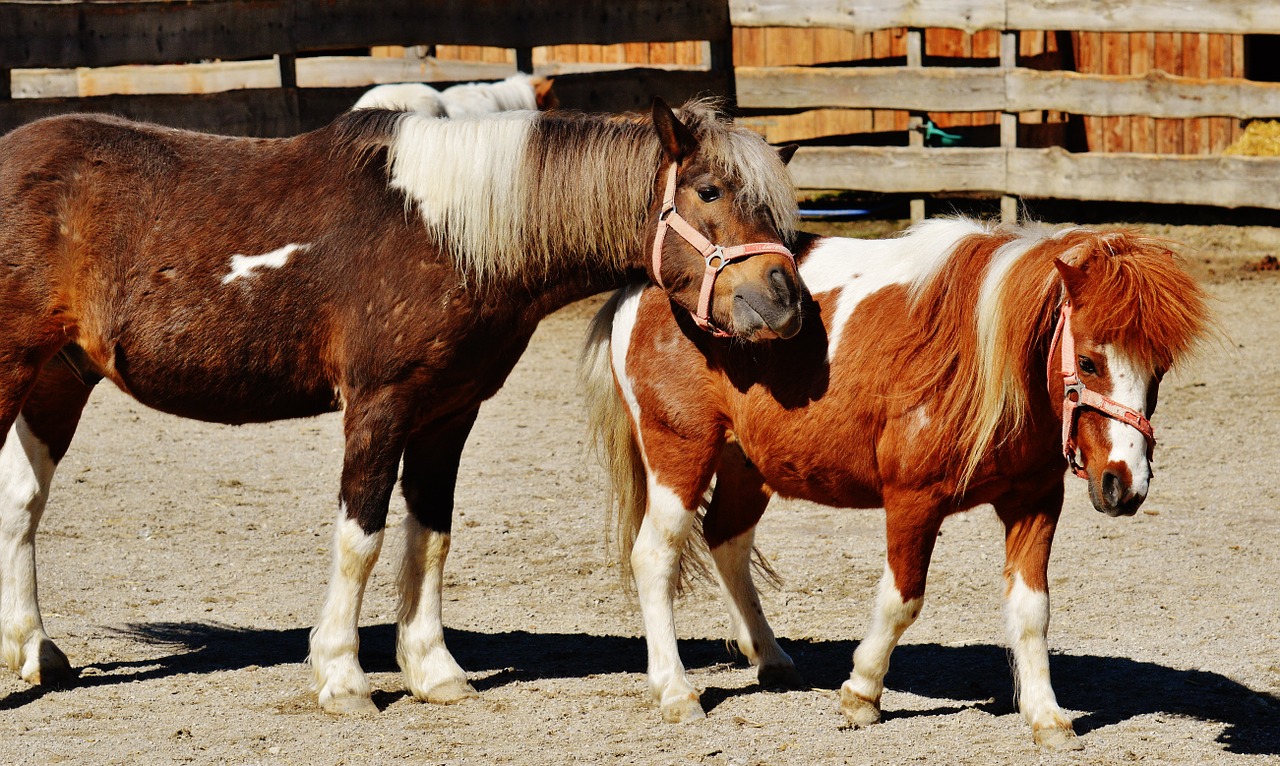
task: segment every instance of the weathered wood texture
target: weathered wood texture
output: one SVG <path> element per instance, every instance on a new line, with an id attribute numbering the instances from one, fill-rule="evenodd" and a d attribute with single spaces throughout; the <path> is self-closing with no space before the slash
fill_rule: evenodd
<path id="1" fill-rule="evenodd" d="M 964 148 L 928 149 L 905 147 L 802 147 L 789 165 L 793 176 L 802 188 L 849 189 L 883 193 L 939 193 L 972 192 L 1007 193 L 1026 197 L 1106 201 L 1144 202 L 1280 209 L 1280 186 L 1275 183 L 1280 161 L 1269 158 L 1227 157 L 1170 157 L 1146 154 L 1073 154 L 1056 147 L 1041 149 Z"/>
<path id="2" fill-rule="evenodd" d="M 1212 0 L 1208 2 L 1188 2 L 1184 0 L 969 0 L 729 0 L 734 26 L 751 27 L 820 27 L 866 31 L 896 27 L 953 28 L 974 31 L 986 29 L 1133 32 L 1183 32 L 1235 34 L 1280 34 L 1280 4 L 1250 0 Z"/>
<path id="3" fill-rule="evenodd" d="M 1011 111 L 1055 110 L 1088 115 L 1145 115 L 1161 118 L 1280 115 L 1280 84 L 1250 82 L 1224 78 L 1209 80 L 1172 76 L 1156 70 L 1143 75 L 1093 75 L 1070 72 L 1043 72 L 1026 69 L 952 68 L 866 67 L 842 68 L 780 67 L 741 67 L 737 72 L 739 106 L 746 108 L 777 108 L 782 109 L 836 107 L 920 110 L 925 111 Z"/>
<path id="4" fill-rule="evenodd" d="M 502 0 L 378 0 L 331 0 L 321 3 L 298 0 L 192 0 L 188 2 L 156 2 L 152 0 L 120 0 L 116 2 L 39 2 L 0 0 L 0 68 L 68 67 L 174 63 L 216 58 L 263 58 L 281 54 L 386 45 L 445 44 L 491 45 L 512 48 L 571 43 L 671 42 L 681 40 L 727 40 L 730 33 L 728 7 L 722 2 L 686 2 L 682 0 L 631 0 L 625 3 L 584 3 L 579 0 L 543 0 L 537 3 L 515 3 Z"/>

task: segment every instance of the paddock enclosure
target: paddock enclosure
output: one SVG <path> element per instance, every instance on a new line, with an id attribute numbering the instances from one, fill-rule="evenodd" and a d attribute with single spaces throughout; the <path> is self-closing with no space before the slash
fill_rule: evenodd
<path id="1" fill-rule="evenodd" d="M 416 703 L 402 685 L 395 660 L 395 581 L 404 501 L 393 497 L 388 539 L 363 606 L 361 660 L 375 689 L 376 717 L 336 718 L 320 712 L 307 688 L 307 635 L 322 602 L 343 442 L 338 416 L 231 428 L 159 415 L 100 384 L 56 477 L 37 543 L 45 624 L 81 674 L 72 689 L 31 688 L 10 672 L 0 673 L 0 763 L 358 764 L 380 762 L 566 764 L 1271 764 L 1280 756 L 1280 399 L 1279 231 L 1270 227 L 1143 227 L 1186 243 L 1193 271 L 1212 294 L 1223 337 L 1165 383 L 1154 422 L 1160 437 L 1150 497 L 1134 519 L 1103 518 L 1071 477 L 1049 574 L 1054 616 L 1049 633 L 1055 688 L 1085 747 L 1080 752 L 1041 753 L 1026 736 L 1013 699 L 1000 610 L 1003 532 L 984 507 L 943 524 L 922 614 L 897 651 L 886 681 L 884 722 L 867 730 L 845 731 L 837 700 L 883 567 L 883 515 L 774 501 L 756 540 L 784 581 L 762 599 L 781 642 L 813 689 L 767 694 L 725 646 L 728 622 L 711 583 L 697 585 L 678 607 L 680 648 L 709 717 L 689 726 L 659 725 L 644 683 L 645 649 L 636 601 L 622 590 L 605 541 L 606 478 L 588 451 L 584 408 L 574 382 L 584 329 L 603 296 L 573 305 L 546 319 L 501 393 L 484 407 L 463 456 L 444 608 L 447 641 L 481 696 L 450 707 Z M 236 135 L 287 135 L 328 122 L 372 82 L 497 80 L 518 68 L 553 74 L 564 107 L 626 110 L 707 91 L 734 96 L 743 119 L 776 140 L 803 140 L 791 170 L 802 187 L 890 194 L 988 196 L 1011 215 L 1018 197 L 1280 209 L 1280 158 L 1223 156 L 1246 119 L 1280 116 L 1280 88 L 1249 63 L 1260 51 L 1280 60 L 1280 12 L 1272 2 L 1226 0 L 1188 5 L 1170 0 L 944 0 L 940 2 L 639 0 L 607 7 L 577 2 L 298 2 L 294 0 L 53 3 L 0 0 L 0 131 L 49 114 L 87 109 Z M 924 120 L 964 139 L 956 146 L 933 146 Z M 903 221 L 830 232 L 882 235 Z M 1083 127 L 1086 151 L 1068 151 L 1068 131 Z M 1071 44 L 1076 64 L 1046 61 Z"/>

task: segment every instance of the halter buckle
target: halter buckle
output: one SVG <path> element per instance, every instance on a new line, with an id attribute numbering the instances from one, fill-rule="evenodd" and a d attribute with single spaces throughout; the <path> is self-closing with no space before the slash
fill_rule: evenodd
<path id="1" fill-rule="evenodd" d="M 705 257 L 706 264 L 709 270 L 713 270 L 717 273 L 722 270 L 728 265 L 730 261 L 726 255 L 724 248 L 720 245 L 715 245 L 713 251 Z"/>

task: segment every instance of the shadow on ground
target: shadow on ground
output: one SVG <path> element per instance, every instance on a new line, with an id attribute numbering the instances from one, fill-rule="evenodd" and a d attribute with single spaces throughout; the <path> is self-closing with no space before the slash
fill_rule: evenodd
<path id="1" fill-rule="evenodd" d="M 1057 654 L 1050 659 L 1059 702 L 1067 709 L 1086 711 L 1074 721 L 1079 735 L 1145 714 L 1167 714 L 1219 722 L 1226 727 L 1218 739 L 1230 753 L 1280 754 L 1280 699 L 1212 672 L 1183 670 L 1116 657 Z M 180 675 L 303 662 L 308 650 L 308 629 L 264 630 L 201 622 L 133 624 L 117 632 L 140 641 L 173 648 L 167 656 L 135 662 L 103 663 L 88 666 L 76 682 L 80 686 L 112 685 Z M 491 634 L 446 629 L 447 643 L 462 666 L 477 674 L 489 673 L 474 683 L 480 692 L 518 681 L 644 671 L 646 654 L 643 639 L 634 637 L 516 632 Z M 1012 686 L 1006 650 L 992 645 L 950 646 L 911 644 L 897 648 L 887 687 L 949 702 L 934 710 L 902 712 L 896 716 L 942 715 L 972 706 L 997 714 L 1013 711 Z M 782 640 L 782 644 L 810 683 L 819 688 L 836 689 L 848 675 L 855 641 Z M 368 672 L 396 671 L 394 625 L 386 624 L 361 629 L 361 662 Z M 690 669 L 731 660 L 723 641 L 681 640 L 681 655 Z M 757 686 L 740 689 L 707 688 L 702 698 L 708 711 L 734 695 L 760 692 Z M 17 708 L 43 696 L 48 690 L 39 686 L 0 698 L 0 710 Z M 970 701 L 957 708 L 955 700 Z M 394 701 L 384 693 L 381 702 Z"/>

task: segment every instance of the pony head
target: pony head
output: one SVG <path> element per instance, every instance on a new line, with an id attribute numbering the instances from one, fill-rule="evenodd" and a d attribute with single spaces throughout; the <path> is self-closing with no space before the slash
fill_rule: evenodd
<path id="1" fill-rule="evenodd" d="M 1148 420 L 1155 411 L 1161 379 L 1204 335 L 1209 321 L 1204 292 L 1179 266 L 1178 259 L 1164 242 L 1125 231 L 1080 232 L 1064 237 L 1073 247 L 1054 264 L 1062 282 L 1064 299 L 1059 321 L 1060 340 L 1050 351 L 1050 393 L 1064 419 L 1064 452 L 1077 473 L 1088 481 L 1090 499 L 1097 510 L 1112 516 L 1133 515 L 1146 498 L 1151 478 L 1155 439 Z M 1066 389 L 1056 389 L 1059 365 Z"/>
<path id="2" fill-rule="evenodd" d="M 796 147 L 775 150 L 755 134 L 725 122 L 706 104 L 696 101 L 683 107 L 679 118 L 663 101 L 655 98 L 651 119 L 662 150 L 654 197 L 662 205 L 654 208 L 648 236 L 653 248 L 652 279 L 665 288 L 673 300 L 693 313 L 699 324 L 746 340 L 792 337 L 800 329 L 801 282 L 793 258 L 783 243 L 794 234 L 794 191 L 785 167 Z M 665 236 L 668 225 L 679 236 Z"/>

